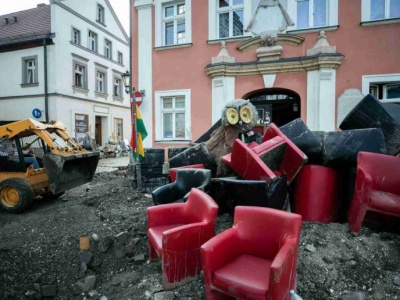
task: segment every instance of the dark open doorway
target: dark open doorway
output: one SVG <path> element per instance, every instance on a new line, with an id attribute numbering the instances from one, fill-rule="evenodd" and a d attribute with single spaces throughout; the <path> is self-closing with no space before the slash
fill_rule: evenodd
<path id="1" fill-rule="evenodd" d="M 268 88 L 250 92 L 243 96 L 243 99 L 249 99 L 256 108 L 259 115 L 259 119 L 258 123 L 268 125 L 272 122 L 278 126 L 278 127 L 286 124 L 295 119 L 300 117 L 301 108 L 300 103 L 300 96 L 295 92 L 287 89 L 279 88 Z"/>

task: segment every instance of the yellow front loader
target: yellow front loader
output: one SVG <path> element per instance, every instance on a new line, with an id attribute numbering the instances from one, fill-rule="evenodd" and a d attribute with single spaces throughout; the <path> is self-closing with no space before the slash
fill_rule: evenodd
<path id="1" fill-rule="evenodd" d="M 26 210 L 36 196 L 56 198 L 62 195 L 65 191 L 92 181 L 99 159 L 99 152 L 89 152 L 76 143 L 66 132 L 66 128 L 61 122 L 53 121 L 47 125 L 29 118 L 24 120 L 10 123 L 0 126 L 0 207 L 8 211 L 17 213 Z"/>

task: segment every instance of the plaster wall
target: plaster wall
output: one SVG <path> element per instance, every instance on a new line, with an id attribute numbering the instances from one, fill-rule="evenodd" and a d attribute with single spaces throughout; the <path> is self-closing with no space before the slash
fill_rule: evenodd
<path id="1" fill-rule="evenodd" d="M 339 27 L 317 28 L 292 33 L 306 38 L 299 46 L 283 45 L 283 52 L 280 58 L 289 58 L 307 56 L 307 50 L 313 47 L 317 41 L 320 30 L 325 30 L 329 44 L 336 47 L 336 52 L 343 54 L 344 58 L 336 71 L 330 69 L 326 70 L 332 73 L 329 81 L 322 79 L 319 73 L 315 76 L 306 72 L 277 74 L 273 87 L 287 88 L 296 92 L 301 98 L 301 117 L 305 122 L 317 118 L 320 130 L 335 130 L 337 97 L 346 89 L 355 88 L 362 90 L 362 76 L 373 74 L 394 74 L 399 73 L 400 67 L 397 51 L 400 47 L 400 40 L 397 35 L 400 30 L 400 23 L 368 26 L 361 26 L 361 0 L 352 1 L 338 1 L 338 14 L 337 18 Z M 218 105 L 212 102 L 213 88 L 213 79 L 206 75 L 205 68 L 220 51 L 220 40 L 209 40 L 209 1 L 192 1 L 191 5 L 192 13 L 192 44 L 185 48 L 153 48 L 153 91 L 191 89 L 191 105 L 193 141 L 210 127 L 215 116 L 211 105 Z M 239 98 L 254 90 L 264 88 L 263 76 L 235 77 L 234 98 Z M 236 62 L 249 62 L 256 61 L 256 48 L 243 53 L 235 48 L 244 40 L 232 41 L 227 40 L 227 48 L 231 56 L 235 57 Z M 314 103 L 322 103 L 322 107 L 307 109 L 308 97 L 314 97 Z M 133 9 L 133 29 L 136 35 L 135 18 L 137 11 Z M 157 117 L 152 113 L 151 117 L 156 127 Z M 133 49 L 137 48 L 137 39 L 133 38 Z M 154 28 L 153 28 L 152 41 L 154 47 Z M 152 143 L 156 147 L 165 145 Z M 318 87 L 314 85 L 318 78 Z M 312 117 L 312 113 L 319 114 Z M 287 0 L 290 5 L 292 0 Z M 308 95 L 313 91 L 313 95 Z"/>

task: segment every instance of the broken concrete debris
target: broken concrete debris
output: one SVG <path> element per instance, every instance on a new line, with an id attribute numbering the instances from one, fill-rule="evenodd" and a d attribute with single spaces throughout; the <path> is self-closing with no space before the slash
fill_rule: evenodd
<path id="1" fill-rule="evenodd" d="M 87 292 L 91 291 L 95 288 L 96 282 L 96 276 L 94 275 L 89 275 L 78 281 L 77 284 L 78 288 L 80 288 L 83 292 Z"/>

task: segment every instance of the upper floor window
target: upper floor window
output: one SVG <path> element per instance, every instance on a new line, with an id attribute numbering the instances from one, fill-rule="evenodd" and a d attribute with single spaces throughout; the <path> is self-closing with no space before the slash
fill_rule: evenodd
<path id="1" fill-rule="evenodd" d="M 93 33 L 95 32 L 89 31 L 89 49 L 93 51 L 97 52 L 97 34 Z"/>
<path id="2" fill-rule="evenodd" d="M 27 60 L 26 63 L 26 83 L 28 84 L 35 83 L 36 81 L 35 74 L 36 64 L 34 59 L 30 60 Z"/>
<path id="3" fill-rule="evenodd" d="M 395 19 L 400 18 L 400 0 L 361 0 L 362 7 L 361 8 L 361 22 L 379 21 L 383 21 L 384 24 L 387 21 L 391 22 L 390 19 Z M 369 25 L 368 23 L 365 25 Z M 376 22 L 372 23 L 375 24 Z"/>
<path id="4" fill-rule="evenodd" d="M 106 77 L 104 73 L 102 72 L 97 71 L 96 80 L 96 91 L 102 93 L 106 93 L 105 84 L 105 77 Z"/>
<path id="5" fill-rule="evenodd" d="M 328 26 L 328 0 L 297 0 L 297 29 L 320 27 Z"/>
<path id="6" fill-rule="evenodd" d="M 123 97 L 121 96 L 122 94 L 122 82 L 120 78 L 114 77 L 114 81 L 113 96 L 116 97 Z"/>
<path id="7" fill-rule="evenodd" d="M 169 4 L 163 6 L 163 33 L 164 31 L 163 40 L 163 44 L 165 45 L 182 44 L 186 42 L 186 32 L 185 7 L 185 3 L 177 3 L 175 4 Z"/>
<path id="8" fill-rule="evenodd" d="M 72 42 L 76 44 L 80 45 L 80 31 L 74 28 L 72 30 Z"/>
<path id="9" fill-rule="evenodd" d="M 86 84 L 85 86 L 86 79 L 85 81 L 85 66 L 77 64 L 75 64 L 74 77 L 74 86 L 76 87 L 85 88 Z"/>
<path id="10" fill-rule="evenodd" d="M 105 40 L 104 55 L 108 58 L 112 59 L 112 45 L 111 41 L 107 40 Z"/>
<path id="11" fill-rule="evenodd" d="M 100 5 L 98 3 L 97 8 L 97 21 L 104 24 L 105 23 L 104 20 L 104 8 Z"/>
<path id="12" fill-rule="evenodd" d="M 30 57 L 23 57 L 22 60 L 22 84 L 27 84 L 27 85 L 31 84 L 38 83 L 38 77 L 37 60 L 37 56 L 32 56 Z"/>
<path id="13" fill-rule="evenodd" d="M 123 53 L 119 52 L 118 53 L 118 63 L 123 64 Z"/>
<path id="14" fill-rule="evenodd" d="M 377 20 L 395 18 L 400 18 L 400 0 L 371 0 L 370 5 L 370 21 Z"/>
<path id="15" fill-rule="evenodd" d="M 242 36 L 244 27 L 244 9 L 243 0 L 219 0 L 217 6 L 217 20 L 218 38 L 225 38 L 237 36 Z"/>

